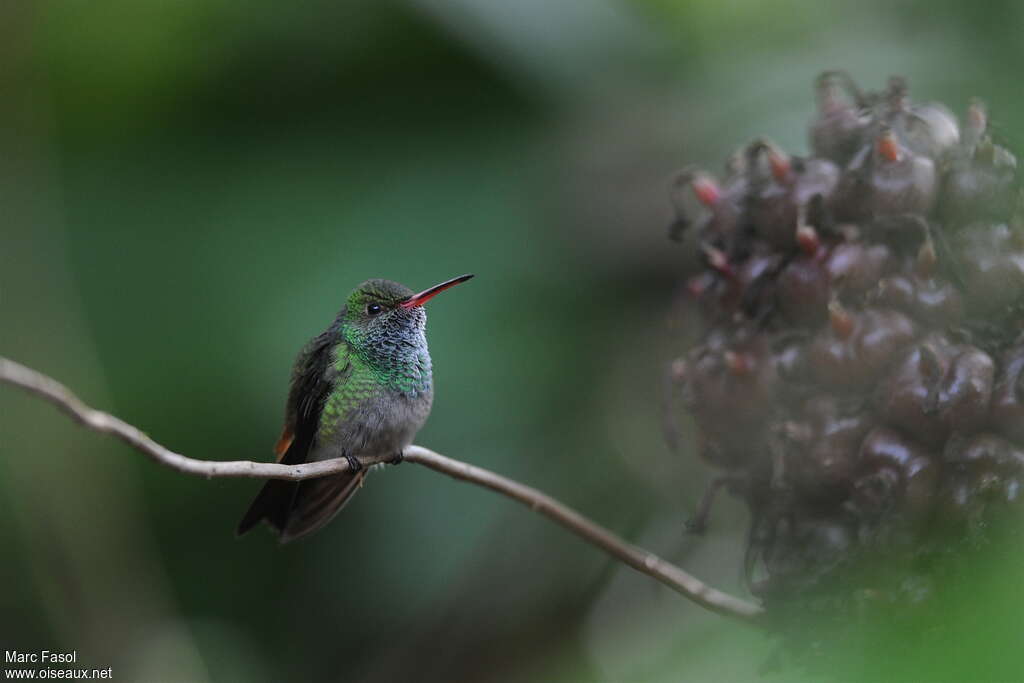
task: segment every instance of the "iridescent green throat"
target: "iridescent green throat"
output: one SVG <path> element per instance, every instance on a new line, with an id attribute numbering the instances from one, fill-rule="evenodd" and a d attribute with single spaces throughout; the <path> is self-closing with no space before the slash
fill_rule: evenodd
<path id="1" fill-rule="evenodd" d="M 370 373 L 377 384 L 408 396 L 416 396 L 430 391 L 432 384 L 432 366 L 425 336 L 425 313 L 419 308 L 391 324 L 380 325 L 367 330 L 348 324 L 342 324 L 342 336 L 348 343 L 353 356 L 349 361 L 353 364 L 353 371 L 357 373 Z"/>

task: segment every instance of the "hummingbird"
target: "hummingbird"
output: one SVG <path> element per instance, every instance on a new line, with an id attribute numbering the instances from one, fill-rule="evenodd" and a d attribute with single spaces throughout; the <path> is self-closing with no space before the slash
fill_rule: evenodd
<path id="1" fill-rule="evenodd" d="M 274 448 L 279 462 L 292 465 L 341 457 L 349 460 L 349 471 L 300 482 L 268 480 L 237 527 L 237 534 L 243 534 L 265 519 L 283 544 L 311 533 L 328 524 L 361 486 L 367 473 L 356 456 L 394 456 L 388 461 L 396 465 L 429 415 L 433 397 L 432 366 L 425 335 L 426 313 L 423 306 L 439 293 L 474 277 L 470 273 L 443 282 L 418 293 L 394 281 L 371 278 L 351 291 L 345 304 L 329 327 L 302 347 L 293 366 L 283 431 Z"/>

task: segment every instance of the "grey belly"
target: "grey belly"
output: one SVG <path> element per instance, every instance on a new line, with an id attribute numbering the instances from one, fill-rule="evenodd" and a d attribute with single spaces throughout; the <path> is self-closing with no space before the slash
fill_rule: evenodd
<path id="1" fill-rule="evenodd" d="M 365 456 L 395 455 L 411 444 L 416 434 L 425 422 L 431 408 L 432 394 L 428 393 L 412 397 L 396 393 L 389 396 L 375 396 L 346 414 L 331 433 L 317 442 L 309 460 L 322 460 L 344 456 Z"/>

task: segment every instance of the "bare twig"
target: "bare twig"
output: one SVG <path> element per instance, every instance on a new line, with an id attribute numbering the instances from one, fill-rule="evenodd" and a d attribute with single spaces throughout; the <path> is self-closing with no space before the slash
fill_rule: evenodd
<path id="1" fill-rule="evenodd" d="M 546 494 L 487 470 L 443 456 L 425 448 L 413 445 L 404 450 L 404 459 L 458 479 L 487 488 L 529 506 L 632 568 L 657 580 L 694 602 L 718 614 L 749 620 L 756 619 L 763 611 L 760 606 L 714 589 L 680 568 L 649 552 L 633 545 Z M 0 356 L 0 380 L 20 387 L 51 402 L 77 422 L 91 430 L 115 436 L 158 463 L 184 473 L 208 477 L 234 477 L 297 480 L 316 478 L 348 470 L 347 460 L 336 459 L 298 465 L 244 461 L 202 461 L 176 453 L 155 442 L 137 428 L 109 414 L 88 407 L 66 387 L 52 378 Z M 364 466 L 383 462 L 391 456 L 379 458 L 358 458 Z"/>

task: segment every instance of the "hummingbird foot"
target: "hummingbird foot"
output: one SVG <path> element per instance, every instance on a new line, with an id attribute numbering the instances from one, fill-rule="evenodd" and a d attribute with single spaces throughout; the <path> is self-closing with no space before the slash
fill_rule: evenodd
<path id="1" fill-rule="evenodd" d="M 359 471 L 363 469 L 362 463 L 356 458 L 350 455 L 343 455 L 349 466 L 350 471 L 354 473 Z"/>
<path id="2" fill-rule="evenodd" d="M 404 454 L 402 451 L 398 451 L 392 458 L 392 459 L 387 462 L 392 465 L 398 465 L 404 461 Z"/>

